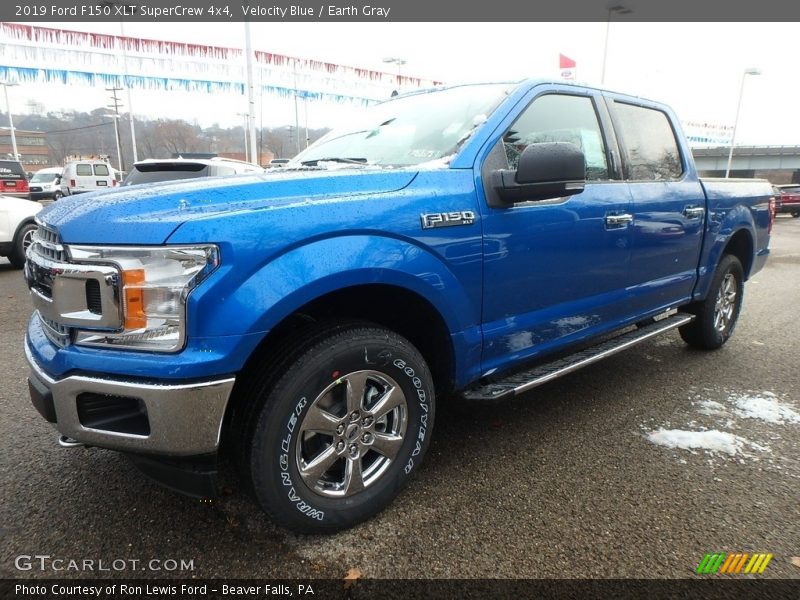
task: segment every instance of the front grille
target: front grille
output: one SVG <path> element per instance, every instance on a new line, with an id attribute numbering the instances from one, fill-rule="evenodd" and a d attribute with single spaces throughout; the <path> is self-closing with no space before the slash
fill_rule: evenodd
<path id="1" fill-rule="evenodd" d="M 54 321 L 46 318 L 40 313 L 38 313 L 39 318 L 43 326 L 43 330 L 45 334 L 52 342 L 61 347 L 64 347 L 68 345 L 70 341 L 70 328 Z"/>
<path id="2" fill-rule="evenodd" d="M 34 186 L 35 187 L 30 187 L 30 191 L 33 192 L 41 192 L 43 188 Z"/>
<path id="3" fill-rule="evenodd" d="M 34 250 L 43 257 L 53 260 L 60 261 L 67 261 L 67 254 L 61 245 L 58 233 L 40 224 L 35 235 L 33 240 Z"/>

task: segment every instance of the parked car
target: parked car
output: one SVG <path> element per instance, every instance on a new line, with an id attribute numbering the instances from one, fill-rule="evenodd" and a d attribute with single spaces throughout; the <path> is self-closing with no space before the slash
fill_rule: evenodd
<path id="1" fill-rule="evenodd" d="M 37 171 L 29 181 L 29 198 L 33 200 L 48 199 L 57 200 L 63 196 L 61 189 L 62 174 L 63 170 L 60 166 L 52 168 L 47 168 Z"/>
<path id="2" fill-rule="evenodd" d="M 31 243 L 36 229 L 35 216 L 43 208 L 41 204 L 16 197 L 8 196 L 0 196 L 0 256 L 7 257 L 14 268 L 22 268 L 25 262 L 26 252 Z"/>
<path id="3" fill-rule="evenodd" d="M 800 184 L 788 184 L 775 186 L 780 190 L 780 200 L 779 207 L 775 207 L 779 213 L 789 213 L 795 218 L 800 217 Z"/>
<path id="4" fill-rule="evenodd" d="M 264 169 L 257 165 L 242 161 L 220 157 L 215 157 L 210 159 L 185 159 L 181 158 L 163 159 L 148 159 L 135 163 L 134 167 L 122 183 L 123 187 L 145 183 L 149 183 L 206 177 L 222 176 L 246 173 L 263 173 Z"/>
<path id="5" fill-rule="evenodd" d="M 62 176 L 61 187 L 62 195 L 66 196 L 112 188 L 118 184 L 114 171 L 110 164 L 104 160 L 92 159 L 90 160 L 79 160 L 67 162 L 64 167 Z"/>
<path id="6" fill-rule="evenodd" d="M 777 185 L 773 185 L 772 188 L 773 191 L 774 209 L 776 213 L 780 213 L 781 203 L 781 193 L 780 189 Z"/>
<path id="7" fill-rule="evenodd" d="M 22 198 L 28 198 L 29 190 L 29 186 L 27 174 L 22 165 L 19 161 L 5 160 L 0 160 L 0 195 Z"/>
<path id="8" fill-rule="evenodd" d="M 386 507 L 417 471 L 431 441 L 437 399 L 443 395 L 483 400 L 510 398 L 666 332 L 677 330 L 688 345 L 705 350 L 719 349 L 734 334 L 746 282 L 766 263 L 773 217 L 771 185 L 763 180 L 700 179 L 677 117 L 666 105 L 631 96 L 560 82 L 534 80 L 515 84 L 461 85 L 406 95 L 369 107 L 352 124 L 329 133 L 271 176 L 243 176 L 150 185 L 146 191 L 124 187 L 80 203 L 54 203 L 39 215 L 40 228 L 28 253 L 26 277 L 35 309 L 23 344 L 31 370 L 29 390 L 34 407 L 60 431 L 62 446 L 88 445 L 126 452 L 147 473 L 173 488 L 202 496 L 215 494 L 218 453 L 226 451 L 264 511 L 282 526 L 302 532 L 330 532 L 360 523 Z M 725 372 L 705 356 L 696 368 Z M 689 362 L 701 355 L 675 352 L 672 359 Z"/>

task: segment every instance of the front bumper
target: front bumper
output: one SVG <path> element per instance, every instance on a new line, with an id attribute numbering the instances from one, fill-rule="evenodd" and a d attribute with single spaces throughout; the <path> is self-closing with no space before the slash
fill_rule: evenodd
<path id="1" fill-rule="evenodd" d="M 47 375 L 33 357 L 26 338 L 24 346 L 27 360 L 31 369 L 29 384 L 33 404 L 46 419 L 53 422 L 60 433 L 84 444 L 132 453 L 179 457 L 215 453 L 219 446 L 223 418 L 235 379 L 231 377 L 188 383 L 147 383 L 119 378 L 106 378 L 84 375 L 72 375 L 56 380 Z M 137 423 L 147 423 L 136 432 L 132 431 L 130 414 L 114 416 L 113 411 L 104 413 L 105 419 L 98 419 L 96 410 L 93 414 L 91 406 L 106 399 L 113 404 L 115 398 L 120 398 L 120 405 L 129 407 L 131 403 L 139 407 L 135 417 Z"/>
<path id="2" fill-rule="evenodd" d="M 28 196 L 30 200 L 51 199 L 55 197 L 56 191 L 39 191 L 37 192 L 30 192 Z"/>

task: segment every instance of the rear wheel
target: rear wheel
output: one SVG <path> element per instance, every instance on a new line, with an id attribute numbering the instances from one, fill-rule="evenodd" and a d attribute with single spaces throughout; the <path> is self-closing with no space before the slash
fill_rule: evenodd
<path id="1" fill-rule="evenodd" d="M 378 513 L 396 496 L 419 466 L 430 440 L 434 413 L 434 395 L 431 375 L 421 355 L 406 339 L 380 327 L 352 324 L 310 336 L 310 342 L 300 344 L 251 387 L 254 405 L 243 435 L 244 474 L 261 506 L 278 524 L 300 532 L 328 532 L 352 526 Z"/>
<path id="2" fill-rule="evenodd" d="M 679 329 L 680 334 L 684 341 L 691 346 L 702 349 L 716 349 L 722 346 L 733 333 L 742 306 L 744 277 L 741 262 L 734 255 L 725 255 L 721 260 L 714 275 L 708 296 L 705 300 L 688 306 L 685 310 L 695 315 L 695 320 Z"/>
<path id="3" fill-rule="evenodd" d="M 8 258 L 14 268 L 23 268 L 25 261 L 25 253 L 33 241 L 33 237 L 37 227 L 34 223 L 27 223 L 20 228 L 17 233 L 14 241 L 12 253 Z"/>
<path id="4" fill-rule="evenodd" d="M 793 218 L 797 218 L 800 217 L 800 211 L 795 211 L 791 213 L 791 215 Z"/>

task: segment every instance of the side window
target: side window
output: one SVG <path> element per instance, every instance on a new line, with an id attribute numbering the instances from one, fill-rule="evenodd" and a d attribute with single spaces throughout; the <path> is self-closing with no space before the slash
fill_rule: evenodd
<path id="1" fill-rule="evenodd" d="M 577 146 L 584 152 L 586 163 L 586 180 L 605 180 L 609 179 L 605 145 L 592 99 L 588 97 L 557 94 L 549 94 L 536 98 L 533 102 L 518 118 L 503 137 L 509 168 L 516 169 L 522 152 L 529 144 L 549 142 L 568 142 Z"/>
<path id="2" fill-rule="evenodd" d="M 108 166 L 104 164 L 95 164 L 94 167 L 94 174 L 97 176 L 109 176 L 109 171 Z"/>
<path id="3" fill-rule="evenodd" d="M 679 148 L 667 115 L 661 111 L 615 101 L 616 122 L 619 128 L 627 155 L 628 171 L 627 176 L 628 180 L 645 181 L 659 181 L 679 179 L 683 172 Z"/>
<path id="4" fill-rule="evenodd" d="M 91 165 L 87 164 L 76 164 L 76 176 L 92 176 L 92 170 Z"/>
<path id="5" fill-rule="evenodd" d="M 220 176 L 235 175 L 235 169 L 227 166 L 216 165 L 212 168 L 214 168 L 213 175 Z"/>

